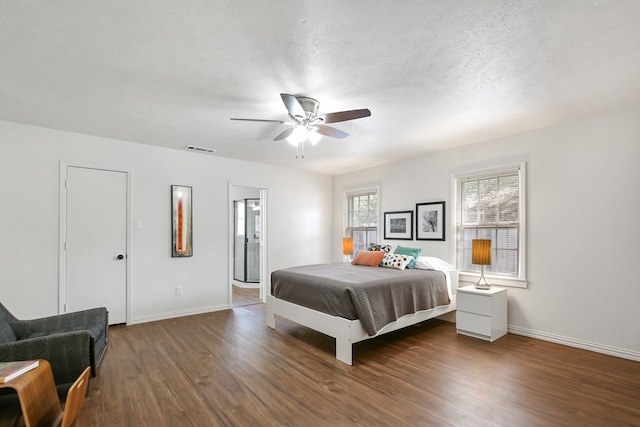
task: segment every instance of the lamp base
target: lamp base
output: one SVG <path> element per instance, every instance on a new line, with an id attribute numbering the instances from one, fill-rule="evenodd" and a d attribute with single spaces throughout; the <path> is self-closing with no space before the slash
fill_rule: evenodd
<path id="1" fill-rule="evenodd" d="M 491 284 L 487 283 L 480 283 L 479 281 L 474 284 L 474 285 L 476 289 L 487 290 L 491 288 Z"/>
<path id="2" fill-rule="evenodd" d="M 484 275 L 484 265 L 482 265 L 481 268 L 481 275 L 478 281 L 476 282 L 475 282 L 474 286 L 476 289 L 487 290 L 491 288 L 491 284 L 487 281 Z"/>

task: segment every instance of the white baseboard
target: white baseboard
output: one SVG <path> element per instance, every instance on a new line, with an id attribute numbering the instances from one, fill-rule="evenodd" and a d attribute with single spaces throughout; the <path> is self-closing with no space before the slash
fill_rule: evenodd
<path id="1" fill-rule="evenodd" d="M 225 310 L 231 308 L 226 304 L 222 305 L 201 307 L 193 309 L 184 310 L 180 310 L 169 312 L 160 313 L 152 315 L 134 317 L 129 324 L 137 324 L 180 317 L 201 314 L 218 311 Z"/>
<path id="2" fill-rule="evenodd" d="M 635 361 L 640 361 L 640 352 L 633 351 L 575 339 L 548 333 L 533 330 L 514 326 L 508 326 L 508 332 L 515 334 L 543 340 L 578 348 L 579 348 Z"/>

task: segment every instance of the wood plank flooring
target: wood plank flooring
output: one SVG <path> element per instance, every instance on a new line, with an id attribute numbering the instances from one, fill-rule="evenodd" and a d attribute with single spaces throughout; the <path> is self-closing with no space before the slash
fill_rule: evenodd
<path id="1" fill-rule="evenodd" d="M 260 303 L 260 288 L 249 288 L 241 287 L 234 285 L 232 287 L 232 295 L 233 307 L 240 307 L 248 305 Z"/>
<path id="2" fill-rule="evenodd" d="M 282 319 L 278 319 L 276 331 L 265 326 L 265 305 L 257 304 L 219 312 L 137 325 L 111 327 L 108 352 L 98 377 L 91 379 L 89 393 L 75 426 L 390 426 L 640 426 L 640 363 L 510 334 L 492 343 L 457 335 L 453 323 L 434 320 L 354 345 L 354 366 L 345 365 L 335 359 L 333 339 Z M 15 401 L 4 399 L 0 411 L 0 427 L 23 426 L 19 407 Z"/>

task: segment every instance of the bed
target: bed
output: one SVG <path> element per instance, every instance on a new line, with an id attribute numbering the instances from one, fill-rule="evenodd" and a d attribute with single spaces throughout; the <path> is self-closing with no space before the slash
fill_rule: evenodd
<path id="1" fill-rule="evenodd" d="M 330 336 L 336 339 L 336 358 L 345 364 L 352 365 L 352 344 L 372 338 L 454 311 L 456 307 L 456 289 L 458 285 L 458 272 L 445 267 L 437 270 L 415 269 L 397 269 L 337 263 L 302 266 L 274 271 L 271 276 L 271 294 L 267 296 L 267 326 L 275 329 L 275 316 L 277 315 Z"/>

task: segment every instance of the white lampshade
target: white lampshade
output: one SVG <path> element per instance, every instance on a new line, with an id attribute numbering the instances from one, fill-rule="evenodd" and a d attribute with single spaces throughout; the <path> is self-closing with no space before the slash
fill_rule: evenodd
<path id="1" fill-rule="evenodd" d="M 308 138 L 312 145 L 315 145 L 321 139 L 322 135 L 318 133 L 314 130 L 308 132 Z"/>
<path id="2" fill-rule="evenodd" d="M 306 129 L 302 126 L 296 126 L 291 134 L 287 138 L 288 143 L 294 146 L 298 146 L 298 144 L 304 141 L 307 137 L 307 133 Z"/>

